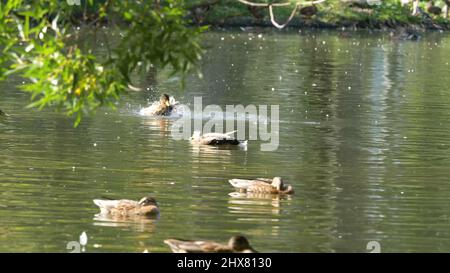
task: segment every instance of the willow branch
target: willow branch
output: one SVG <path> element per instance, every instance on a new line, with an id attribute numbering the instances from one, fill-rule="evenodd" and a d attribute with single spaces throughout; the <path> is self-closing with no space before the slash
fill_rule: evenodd
<path id="1" fill-rule="evenodd" d="M 274 3 L 270 4 L 266 3 L 257 3 L 245 0 L 236 0 L 244 4 L 252 6 L 261 7 L 270 7 L 268 6 L 279 7 L 288 6 L 292 4 L 291 2 L 279 3 Z M 315 1 L 299 1 L 296 3 L 294 4 L 297 6 L 301 4 L 304 5 L 312 5 L 321 3 L 327 1 L 325 0 L 317 0 Z"/>
<path id="2" fill-rule="evenodd" d="M 269 7 L 270 18 L 273 25 L 279 29 L 281 29 L 288 25 L 291 20 L 292 20 L 300 5 L 298 3 L 294 6 L 296 7 L 293 9 L 291 14 L 284 24 L 281 25 L 276 22 L 274 17 L 273 10 L 273 6 L 271 5 L 267 6 Z"/>
<path id="3" fill-rule="evenodd" d="M 293 18 L 295 15 L 301 4 L 302 5 L 313 5 L 321 3 L 326 1 L 327 0 L 305 1 L 299 1 L 295 3 L 295 6 L 291 13 L 289 17 L 284 24 L 280 24 L 276 22 L 275 17 L 273 11 L 273 7 L 280 7 L 289 6 L 293 4 L 291 2 L 279 3 L 270 3 L 272 4 L 264 3 L 256 3 L 245 0 L 237 0 L 240 2 L 246 5 L 257 7 L 268 7 L 270 16 L 270 19 L 273 25 L 279 29 L 281 29 L 287 26 Z"/>

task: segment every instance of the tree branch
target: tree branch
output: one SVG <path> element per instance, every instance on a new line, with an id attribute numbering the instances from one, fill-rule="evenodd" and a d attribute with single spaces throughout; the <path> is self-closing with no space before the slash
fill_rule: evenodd
<path id="1" fill-rule="evenodd" d="M 270 10 L 269 11 L 271 22 L 272 24 L 279 29 L 281 29 L 287 26 L 293 18 L 301 5 L 313 5 L 321 3 L 326 1 L 327 0 L 305 1 L 299 1 L 295 3 L 295 6 L 291 13 L 289 17 L 284 24 L 280 24 L 276 22 L 273 11 L 273 7 L 283 7 L 292 5 L 292 3 L 291 2 L 279 3 L 256 3 L 245 0 L 236 0 L 246 5 L 256 7 L 266 7 Z"/>

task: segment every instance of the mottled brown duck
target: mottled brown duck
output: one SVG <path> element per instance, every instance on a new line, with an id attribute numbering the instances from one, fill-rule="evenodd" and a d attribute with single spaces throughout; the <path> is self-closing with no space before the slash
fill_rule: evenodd
<path id="1" fill-rule="evenodd" d="M 140 201 L 128 200 L 129 199 L 113 200 L 108 200 L 94 199 L 93 201 L 100 209 L 102 214 L 107 214 L 115 216 L 155 216 L 159 214 L 159 210 L 158 205 L 156 201 L 153 197 L 143 197 Z"/>
<path id="2" fill-rule="evenodd" d="M 174 253 L 257 253 L 250 245 L 247 239 L 243 236 L 234 236 L 229 239 L 228 244 L 223 244 L 212 241 L 196 241 L 192 240 L 172 239 L 168 239 L 163 242 L 168 245 Z"/>
<path id="3" fill-rule="evenodd" d="M 257 178 L 252 180 L 238 179 L 232 179 L 228 182 L 235 188 L 241 192 L 263 193 L 272 194 L 293 194 L 294 191 L 291 185 L 286 185 L 280 177 L 274 177 L 273 179 L 261 178 Z"/>

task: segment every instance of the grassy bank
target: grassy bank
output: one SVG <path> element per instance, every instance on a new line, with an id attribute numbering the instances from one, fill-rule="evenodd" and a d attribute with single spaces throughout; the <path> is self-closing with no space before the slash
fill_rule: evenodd
<path id="1" fill-rule="evenodd" d="M 346 2 L 339 0 L 329 0 L 315 6 L 318 8 L 316 13 L 310 16 L 301 14 L 299 10 L 289 24 L 290 27 L 325 27 L 334 28 L 343 26 L 348 27 L 380 29 L 387 28 L 410 27 L 429 29 L 450 29 L 450 21 L 442 15 L 432 15 L 427 13 L 426 1 L 421 1 L 419 6 L 423 13 L 415 16 L 412 15 L 412 3 L 408 5 L 402 6 L 399 0 L 384 0 L 378 5 L 361 4 Z M 250 7 L 235 0 L 193 0 L 188 2 L 187 6 L 195 24 L 209 24 L 215 26 L 272 26 L 270 19 L 268 8 L 264 7 Z M 280 23 L 284 23 L 291 13 L 297 1 L 293 0 L 286 0 L 292 2 L 292 5 L 285 7 L 278 7 L 274 8 L 274 13 L 276 21 Z M 255 2 L 262 3 L 285 2 L 284 1 L 252 0 Z M 435 1 L 435 6 L 443 8 L 445 5 L 444 1 Z"/>

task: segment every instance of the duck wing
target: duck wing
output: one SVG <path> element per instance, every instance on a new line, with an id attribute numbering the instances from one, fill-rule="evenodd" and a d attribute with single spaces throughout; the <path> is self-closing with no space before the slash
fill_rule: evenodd
<path id="1" fill-rule="evenodd" d="M 247 189 L 247 192 L 258 193 L 272 193 L 270 194 L 278 193 L 278 191 L 275 187 L 268 183 L 263 181 L 260 181 L 254 180 Z"/>
<path id="2" fill-rule="evenodd" d="M 230 252 L 227 246 L 222 245 L 212 241 L 194 241 L 175 239 L 168 239 L 163 242 L 165 243 L 170 246 L 170 247 L 174 253 L 203 253 L 224 252 Z"/>
<path id="3" fill-rule="evenodd" d="M 232 179 L 228 181 L 232 186 L 238 189 L 244 189 L 246 190 L 255 180 L 236 179 Z"/>
<path id="4" fill-rule="evenodd" d="M 153 104 L 145 108 L 142 108 L 140 111 L 140 115 L 149 116 L 161 116 L 170 115 L 171 112 L 173 108 L 173 106 L 170 106 L 168 107 L 159 103 L 160 102 L 154 102 Z"/>
<path id="5" fill-rule="evenodd" d="M 256 178 L 255 180 L 268 183 L 272 183 L 273 179 L 265 178 Z"/>
<path id="6" fill-rule="evenodd" d="M 137 201 L 123 199 L 121 200 L 108 200 L 94 199 L 93 201 L 100 209 L 102 214 L 103 213 L 108 213 L 113 209 L 121 209 L 134 208 L 138 206 L 139 205 Z"/>
<path id="7" fill-rule="evenodd" d="M 251 186 L 257 185 L 268 186 L 272 187 L 270 184 L 272 181 L 273 180 L 267 181 L 269 179 L 265 179 L 265 181 L 260 180 L 260 178 L 258 178 L 254 180 L 240 179 L 232 179 L 228 180 L 232 186 L 238 189 L 242 189 L 246 190 Z"/>
<path id="8" fill-rule="evenodd" d="M 272 179 L 264 178 L 257 178 L 253 180 L 237 179 L 233 179 L 229 180 L 229 183 L 234 187 L 240 189 L 248 189 L 249 186 L 257 184 L 259 185 L 259 184 L 263 185 L 266 184 L 269 185 L 272 183 Z M 263 184 L 260 183 L 265 183 Z"/>

